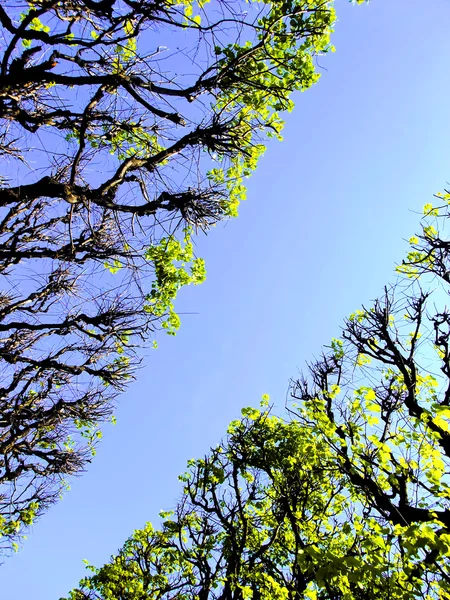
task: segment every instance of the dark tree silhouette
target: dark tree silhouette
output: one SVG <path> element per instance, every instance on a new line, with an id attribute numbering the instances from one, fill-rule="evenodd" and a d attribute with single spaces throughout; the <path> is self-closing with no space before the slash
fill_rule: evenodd
<path id="1" fill-rule="evenodd" d="M 161 326 L 174 334 L 180 322 L 173 303 L 179 287 L 204 280 L 204 263 L 194 255 L 192 236 L 233 215 L 245 194 L 244 179 L 254 169 L 266 135 L 278 137 L 282 125 L 278 111 L 292 109 L 291 92 L 308 88 L 316 79 L 314 55 L 327 51 L 334 14 L 329 2 L 304 0 L 251 3 L 216 1 L 209 5 L 189 0 L 99 0 L 38 0 L 31 2 L 15 0 L 0 3 L 0 102 L 2 171 L 0 185 L 0 352 L 2 380 L 0 395 L 0 515 L 6 548 L 32 518 L 58 497 L 67 475 L 82 471 L 98 434 L 98 424 L 110 417 L 115 395 L 126 385 L 137 365 L 136 346 L 148 342 L 154 329 Z"/>

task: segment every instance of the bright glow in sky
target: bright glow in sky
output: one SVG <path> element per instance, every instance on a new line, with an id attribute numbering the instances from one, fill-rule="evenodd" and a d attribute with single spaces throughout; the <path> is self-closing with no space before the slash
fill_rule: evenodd
<path id="1" fill-rule="evenodd" d="M 421 209 L 450 179 L 449 43 L 450 5 L 447 0 L 374 0 L 367 6 L 352 6 L 344 0 L 337 0 L 338 22 L 333 40 L 337 53 L 320 59 L 323 75 L 317 86 L 295 97 L 296 109 L 288 116 L 282 144 L 272 141 L 249 185 L 249 194 L 238 219 L 218 228 L 198 243 L 198 254 L 207 260 L 208 277 L 205 285 L 184 289 L 177 306 L 183 315 L 180 333 L 174 338 L 159 336 L 159 350 L 147 350 L 138 379 L 120 399 L 116 426 L 109 426 L 90 471 L 72 483 L 72 490 L 35 525 L 22 550 L 2 566 L 2 599 L 57 600 L 75 586 L 84 572 L 83 557 L 100 566 L 132 532 L 149 520 L 157 525 L 159 510 L 172 508 L 182 491 L 177 478 L 189 458 L 203 456 L 224 434 L 229 421 L 239 416 L 241 406 L 258 405 L 262 393 L 268 393 L 281 411 L 290 377 L 337 334 L 343 317 L 379 294 L 383 285 L 393 277 L 393 264 L 403 257 L 407 238 L 417 230 Z"/>

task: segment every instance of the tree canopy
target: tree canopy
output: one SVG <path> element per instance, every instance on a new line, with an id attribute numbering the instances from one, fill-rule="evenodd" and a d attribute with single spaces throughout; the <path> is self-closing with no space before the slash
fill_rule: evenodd
<path id="1" fill-rule="evenodd" d="M 329 40 L 335 16 L 331 3 L 323 0 L 280 0 L 244 3 L 219 0 L 210 3 L 188 0 L 70 0 L 13 1 L 0 6 L 2 43 L 0 74 L 0 153 L 4 162 L 0 182 L 0 332 L 1 385 L 0 392 L 0 517 L 3 546 L 9 549 L 17 534 L 62 493 L 68 475 L 82 471 L 91 458 L 101 422 L 111 418 L 114 398 L 127 385 L 139 363 L 136 347 L 147 342 L 158 327 L 174 335 L 180 323 L 173 303 L 180 287 L 204 281 L 205 263 L 194 252 L 194 235 L 237 213 L 239 203 L 245 196 L 244 179 L 253 172 L 267 136 L 279 138 L 282 124 L 279 112 L 292 109 L 291 92 L 308 89 L 317 79 L 314 57 L 331 49 Z"/>
<path id="2" fill-rule="evenodd" d="M 333 339 L 319 360 L 312 362 L 303 376 L 293 381 L 286 413 L 282 419 L 272 414 L 265 398 L 260 409 L 244 408 L 242 419 L 231 423 L 225 440 L 202 459 L 190 461 L 188 473 L 180 477 L 185 490 L 174 511 L 160 514 L 163 521 L 160 530 L 149 525 L 135 532 L 108 564 L 96 569 L 70 593 L 70 600 L 127 600 L 185 598 L 228 600 L 254 599 L 325 600 L 392 599 L 442 599 L 450 597 L 450 314 L 446 305 L 450 280 L 450 243 L 448 239 L 450 193 L 436 195 L 437 203 L 425 205 L 421 233 L 410 238 L 411 249 L 397 269 L 397 278 L 372 305 L 358 310 L 345 321 L 340 338 Z"/>
<path id="3" fill-rule="evenodd" d="M 287 423 L 267 412 L 249 408 L 243 410 L 244 419 L 231 424 L 226 440 L 203 459 L 191 462 L 190 471 L 181 478 L 185 485 L 184 496 L 173 513 L 162 513 L 163 527 L 158 531 L 149 524 L 130 538 L 112 561 L 83 581 L 80 589 L 70 593 L 71 600 L 111 599 L 132 600 L 144 598 L 216 599 L 265 598 L 313 598 L 315 588 L 322 588 L 327 597 L 338 598 L 339 581 L 343 573 L 349 574 L 351 589 L 362 590 L 361 584 L 371 581 L 369 569 L 365 579 L 361 579 L 360 567 L 367 563 L 367 554 L 380 551 L 369 537 L 356 543 L 341 526 L 345 522 L 358 521 L 352 509 L 354 505 L 345 493 L 345 481 L 336 466 L 326 444 L 311 437 L 309 429 L 296 422 Z"/>

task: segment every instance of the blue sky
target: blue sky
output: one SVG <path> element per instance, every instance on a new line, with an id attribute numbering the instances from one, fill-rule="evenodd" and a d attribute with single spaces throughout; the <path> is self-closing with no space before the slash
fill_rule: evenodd
<path id="1" fill-rule="evenodd" d="M 283 410 L 289 379 L 338 332 L 343 317 L 376 296 L 391 277 L 395 261 L 401 259 L 406 247 L 405 239 L 416 231 L 422 206 L 450 180 L 449 42 L 450 6 L 447 0 L 374 0 L 367 6 L 354 7 L 343 0 L 337 0 L 338 22 L 333 40 L 338 52 L 318 61 L 327 69 L 316 87 L 296 96 L 296 109 L 287 118 L 283 144 L 271 142 L 258 170 L 249 183 L 249 194 L 238 218 L 198 241 L 197 253 L 207 260 L 208 278 L 204 285 L 183 290 L 177 306 L 183 314 L 181 330 L 175 338 L 159 336 L 159 349 L 145 351 L 145 367 L 138 373 L 138 379 L 120 399 L 116 426 L 107 427 L 96 458 L 87 473 L 72 482 L 71 492 L 34 526 L 22 550 L 2 566 L 2 598 L 47 600 L 65 595 L 84 573 L 83 557 L 99 566 L 120 546 L 128 535 L 149 520 L 157 524 L 159 510 L 172 508 L 182 491 L 177 478 L 189 458 L 201 456 L 224 435 L 228 422 L 238 416 L 242 406 L 257 405 L 264 392 Z"/>

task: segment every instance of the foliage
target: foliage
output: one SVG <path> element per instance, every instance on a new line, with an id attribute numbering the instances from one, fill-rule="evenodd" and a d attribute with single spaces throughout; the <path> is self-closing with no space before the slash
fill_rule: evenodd
<path id="1" fill-rule="evenodd" d="M 446 305 L 449 284 L 450 246 L 448 232 L 450 193 L 437 194 L 438 205 L 425 204 L 421 233 L 410 239 L 411 249 L 397 271 L 400 277 L 371 307 L 356 311 L 345 323 L 341 340 L 335 340 L 330 351 L 309 367 L 309 375 L 293 383 L 292 390 L 296 405 L 291 408 L 293 417 L 330 445 L 340 471 L 361 494 L 366 519 L 376 519 L 379 525 L 376 532 L 380 545 L 391 542 L 402 556 L 402 572 L 398 584 L 405 598 L 448 598 L 450 594 L 449 558 L 450 554 L 450 314 Z"/>
<path id="2" fill-rule="evenodd" d="M 202 459 L 190 462 L 190 471 L 181 477 L 185 493 L 173 513 L 162 513 L 163 522 L 160 531 L 149 525 L 134 534 L 111 561 L 80 582 L 80 587 L 72 591 L 69 600 L 140 600 L 146 598 L 227 599 L 405 600 L 420 598 L 429 600 L 450 598 L 450 314 L 446 306 L 450 281 L 450 243 L 448 239 L 450 193 L 438 194 L 439 205 L 426 204 L 421 233 L 410 239 L 411 248 L 405 261 L 397 267 L 398 278 L 371 307 L 355 311 L 346 321 L 340 338 L 334 338 L 322 358 L 309 365 L 307 374 L 292 382 L 292 397 L 285 420 L 271 414 L 266 397 L 260 409 L 244 408 L 242 419 L 231 423 L 226 440 Z"/>
<path id="3" fill-rule="evenodd" d="M 146 259 L 153 262 L 155 270 L 155 280 L 152 285 L 152 289 L 147 298 L 147 302 L 144 306 L 145 311 L 155 316 L 163 316 L 168 314 L 166 320 L 162 322 L 162 327 L 166 329 L 168 333 L 174 335 L 179 327 L 180 323 L 179 318 L 175 311 L 173 302 L 180 288 L 186 285 L 202 283 L 207 275 L 203 259 L 194 258 L 193 247 L 191 240 L 191 233 L 188 228 L 185 233 L 184 246 L 172 236 L 161 240 L 159 244 L 151 247 L 146 251 Z M 184 268 L 187 264 L 191 265 L 189 272 Z"/>
<path id="4" fill-rule="evenodd" d="M 0 326 L 1 386 L 0 393 L 0 519 L 4 519 L 4 548 L 9 548 L 16 533 L 57 498 L 66 485 L 66 476 L 81 471 L 91 458 L 101 423 L 110 418 L 115 396 L 127 385 L 137 366 L 136 347 L 147 342 L 158 326 L 174 335 L 180 323 L 173 303 L 180 287 L 204 280 L 204 263 L 194 255 L 192 236 L 235 214 L 245 194 L 244 179 L 250 175 L 264 149 L 265 136 L 279 138 L 282 125 L 280 111 L 292 109 L 291 92 L 308 89 L 317 79 L 313 57 L 331 49 L 329 38 L 335 16 L 331 3 L 323 0 L 279 0 L 243 3 L 218 0 L 211 5 L 191 0 L 68 0 L 14 0 L 0 6 L 0 25 L 3 39 L 0 68 L 0 152 L 3 162 L 0 184 Z M 162 44 L 187 50 L 174 52 Z"/>
<path id="5" fill-rule="evenodd" d="M 70 592 L 70 600 L 105 599 L 137 600 L 145 598 L 228 599 L 343 598 L 349 589 L 357 596 L 369 584 L 378 592 L 385 584 L 377 569 L 370 568 L 369 562 L 375 556 L 383 557 L 383 552 L 363 530 L 358 537 L 350 535 L 345 523 L 366 528 L 345 488 L 345 481 L 334 464 L 327 444 L 310 436 L 310 430 L 296 422 L 285 423 L 265 410 L 243 409 L 243 419 L 231 424 L 226 441 L 203 459 L 190 462 L 190 471 L 181 478 L 185 485 L 183 498 L 173 513 L 161 513 L 164 519 L 161 530 L 155 530 L 150 524 L 133 535 L 111 562 L 99 569 L 91 568 L 94 574 L 82 581 L 79 589 Z"/>

